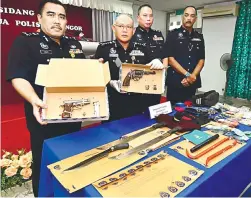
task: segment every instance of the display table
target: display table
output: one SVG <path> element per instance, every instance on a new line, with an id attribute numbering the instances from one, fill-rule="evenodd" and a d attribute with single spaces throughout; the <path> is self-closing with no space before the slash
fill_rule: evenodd
<path id="1" fill-rule="evenodd" d="M 46 140 L 44 143 L 43 148 L 40 183 L 39 192 L 39 196 L 43 197 L 50 196 L 57 196 L 61 197 L 65 196 L 70 197 L 100 197 L 100 195 L 96 189 L 91 185 L 88 186 L 74 193 L 69 194 L 51 173 L 47 167 L 47 165 L 83 152 L 115 140 L 128 133 L 151 125 L 155 123 L 155 121 L 148 118 L 144 115 L 140 115 L 100 125 L 96 127 L 90 128 L 74 133 Z M 196 197 L 238 197 L 244 189 L 251 181 L 251 140 L 243 147 L 232 155 L 226 158 L 211 168 L 208 169 L 172 150 L 168 147 L 178 142 L 176 142 L 160 149 L 154 152 L 148 154 L 148 156 L 153 155 L 162 150 L 166 151 L 170 154 L 191 165 L 205 171 L 205 173 L 195 182 L 178 195 L 180 197 L 185 197 L 189 196 Z M 241 125 L 237 128 L 247 131 L 251 131 L 251 127 Z"/>

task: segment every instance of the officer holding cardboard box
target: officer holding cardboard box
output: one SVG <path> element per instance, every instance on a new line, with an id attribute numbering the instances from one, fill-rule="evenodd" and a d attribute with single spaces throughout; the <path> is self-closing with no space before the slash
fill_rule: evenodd
<path id="1" fill-rule="evenodd" d="M 85 58 L 83 53 L 81 44 L 73 38 L 63 36 L 65 32 L 67 23 L 65 6 L 59 0 L 46 0 L 41 2 L 37 16 L 41 27 L 40 33 L 24 33 L 16 38 L 10 51 L 7 72 L 7 80 L 11 82 L 16 91 L 25 99 L 25 111 L 27 127 L 30 132 L 31 147 L 33 159 L 32 170 L 32 181 L 34 194 L 37 198 L 38 193 L 42 147 L 45 139 L 54 137 L 72 132 L 79 131 L 81 128 L 81 122 L 74 123 L 47 124 L 41 120 L 41 108 L 46 108 L 46 105 L 42 102 L 43 94 L 43 87 L 34 84 L 37 70 L 38 64 L 48 64 L 51 58 Z"/>

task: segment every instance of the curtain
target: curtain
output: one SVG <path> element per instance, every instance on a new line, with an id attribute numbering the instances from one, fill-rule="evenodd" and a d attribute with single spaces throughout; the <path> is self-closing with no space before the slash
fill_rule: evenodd
<path id="1" fill-rule="evenodd" d="M 120 13 L 106 11 L 93 9 L 92 12 L 92 24 L 93 40 L 99 42 L 101 42 L 113 40 L 115 39 L 115 35 L 113 34 L 112 27 L 117 17 Z"/>
<path id="2" fill-rule="evenodd" d="M 111 12 L 100 10 L 93 9 L 92 12 L 92 24 L 93 40 L 99 42 L 113 40 L 112 23 L 113 25 L 113 15 Z"/>
<path id="3" fill-rule="evenodd" d="M 232 52 L 232 56 L 233 62 L 228 72 L 228 76 L 226 94 L 228 96 L 241 98 L 251 100 L 251 0 L 244 0 L 239 3 L 240 7 L 239 14 L 236 24 Z"/>
<path id="4" fill-rule="evenodd" d="M 118 0 L 59 0 L 64 4 L 68 4 L 81 7 L 81 6 L 84 7 L 93 9 L 109 11 L 109 12 L 126 13 L 131 15 L 133 14 L 132 3 Z"/>

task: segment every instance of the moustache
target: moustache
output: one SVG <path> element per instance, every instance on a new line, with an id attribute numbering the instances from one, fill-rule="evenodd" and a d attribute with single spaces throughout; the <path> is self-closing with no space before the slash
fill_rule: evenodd
<path id="1" fill-rule="evenodd" d="M 59 26 L 52 26 L 51 30 L 52 29 L 56 28 L 61 30 L 63 29 Z"/>
<path id="2" fill-rule="evenodd" d="M 189 21 L 185 23 L 190 23 L 191 25 L 191 22 Z"/>

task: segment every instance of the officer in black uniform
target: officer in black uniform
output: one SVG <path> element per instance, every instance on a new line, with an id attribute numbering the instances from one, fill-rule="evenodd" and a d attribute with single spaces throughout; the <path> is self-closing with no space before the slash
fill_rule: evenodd
<path id="1" fill-rule="evenodd" d="M 182 26 L 169 32 L 165 46 L 164 53 L 167 58 L 168 56 L 168 62 L 170 66 L 167 71 L 167 98 L 173 105 L 177 102 L 183 102 L 190 99 L 195 93 L 197 88 L 201 87 L 200 73 L 204 65 L 205 53 L 205 49 L 203 35 L 199 33 L 193 29 L 193 25 L 197 18 L 197 13 L 196 8 L 192 6 L 185 7 L 184 13 L 182 19 Z"/>
<path id="2" fill-rule="evenodd" d="M 117 40 L 100 43 L 95 54 L 95 58 L 103 58 L 104 62 L 109 61 L 109 65 L 111 77 L 110 85 L 109 83 L 108 88 L 109 101 L 110 115 L 110 121 L 119 119 L 139 114 L 146 110 L 149 105 L 149 94 L 127 93 L 119 93 L 119 87 L 121 86 L 121 82 L 119 80 L 119 73 L 122 61 L 124 63 L 147 64 L 148 62 L 152 69 L 163 69 L 164 67 L 158 58 L 151 61 L 151 57 L 149 55 L 149 51 L 144 43 L 139 43 L 131 41 L 133 33 L 133 21 L 128 15 L 122 14 L 117 19 L 112 27 Z"/>
<path id="3" fill-rule="evenodd" d="M 16 38 L 13 44 L 9 54 L 7 73 L 7 80 L 12 82 L 13 86 L 16 90 L 25 100 L 25 111 L 27 127 L 30 132 L 31 147 L 33 159 L 32 172 L 32 181 L 34 194 L 37 198 L 38 194 L 40 168 L 43 142 L 45 139 L 77 131 L 81 129 L 81 122 L 75 123 L 53 124 L 48 124 L 42 121 L 40 112 L 41 108 L 46 108 L 46 105 L 42 102 L 43 90 L 42 86 L 35 85 L 35 80 L 38 64 L 48 64 L 51 58 L 85 58 L 84 53 L 83 55 L 81 44 L 76 40 L 63 35 L 66 29 L 66 10 L 63 4 L 57 0 L 47 0 L 41 2 L 39 8 L 38 19 L 41 26 L 41 30 L 40 33 L 24 33 Z"/>
<path id="4" fill-rule="evenodd" d="M 164 44 L 164 38 L 161 32 L 162 31 L 152 29 L 151 27 L 153 23 L 153 12 L 152 7 L 148 4 L 143 4 L 145 5 L 141 5 L 138 9 L 138 18 L 137 16 L 139 26 L 136 29 L 132 39 L 135 42 L 142 43 L 146 43 L 147 48 L 150 52 L 150 58 L 152 59 L 159 58 L 162 62 L 165 57 L 163 57 L 163 53 L 162 52 Z M 160 103 L 160 99 L 161 95 L 152 94 L 151 96 L 152 100 L 151 98 L 153 104 L 157 104 Z M 167 67 L 167 60 L 163 62 Z"/>

